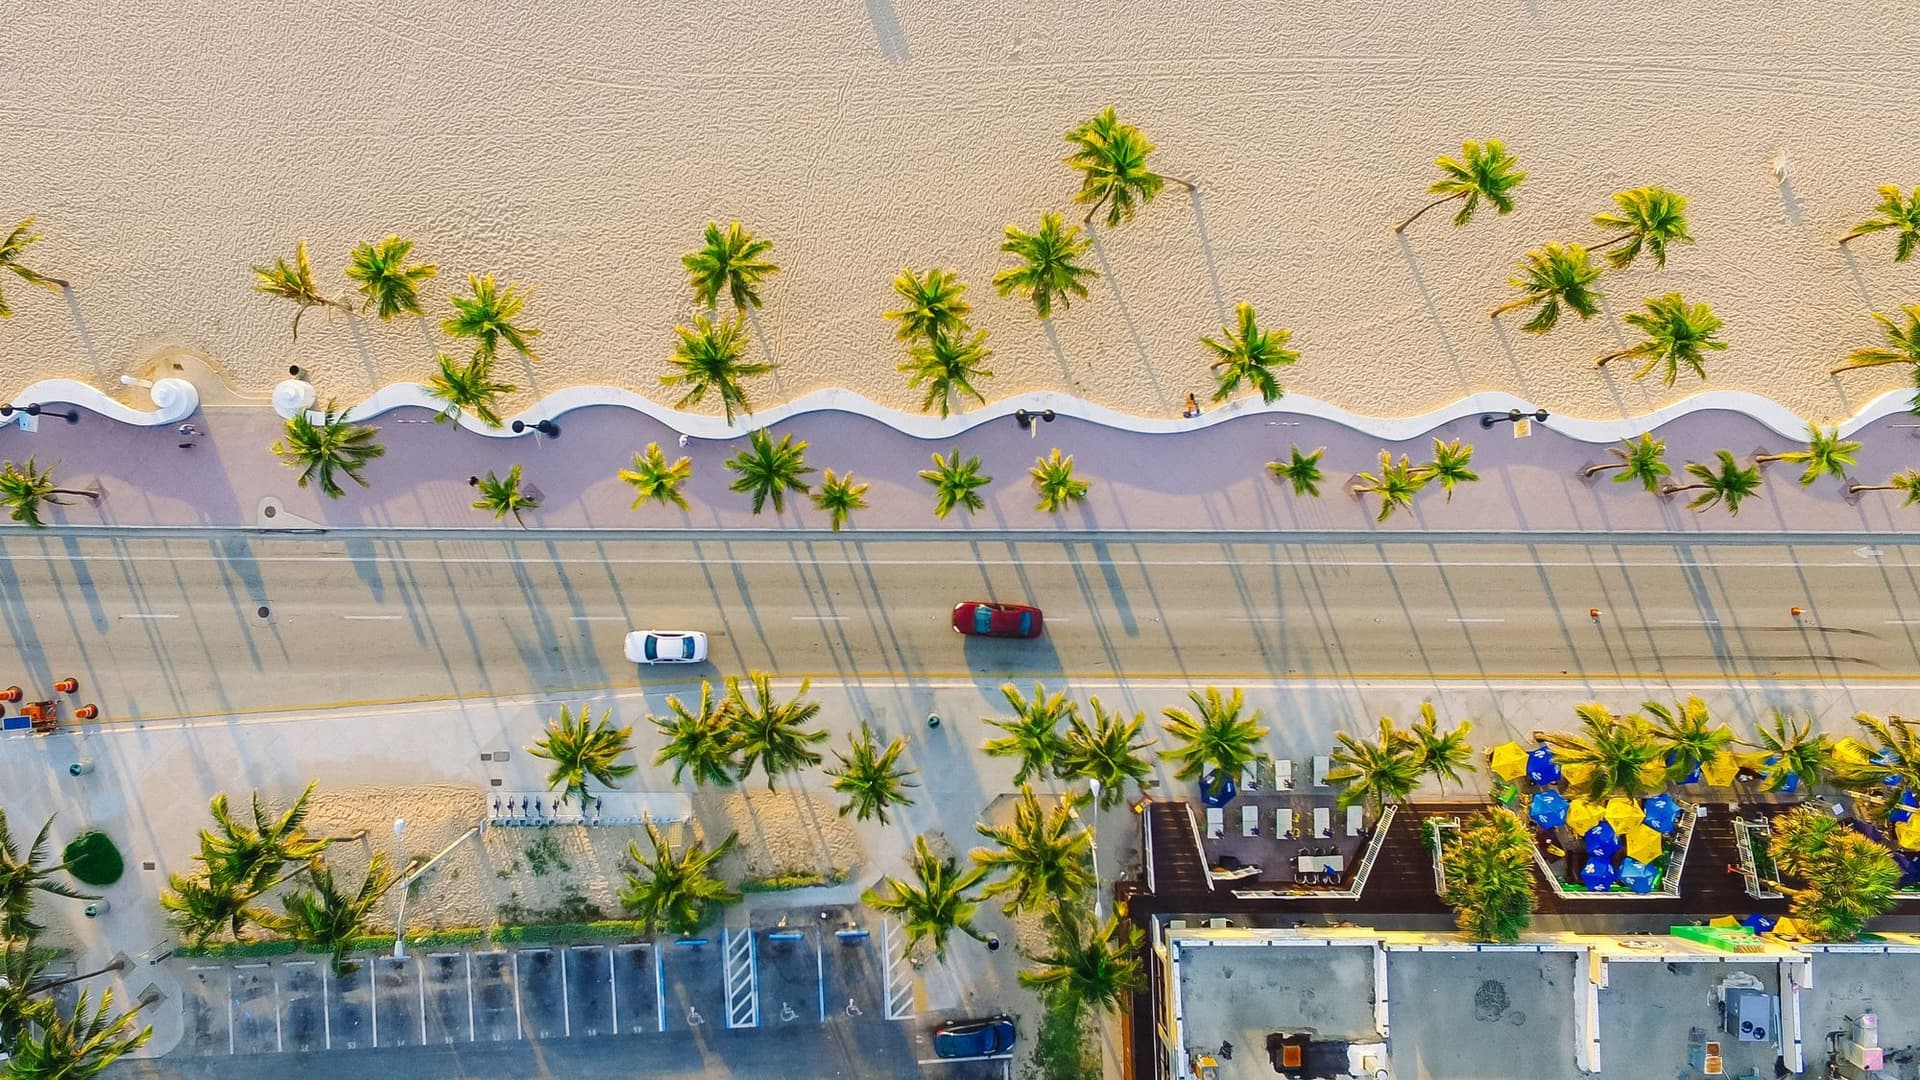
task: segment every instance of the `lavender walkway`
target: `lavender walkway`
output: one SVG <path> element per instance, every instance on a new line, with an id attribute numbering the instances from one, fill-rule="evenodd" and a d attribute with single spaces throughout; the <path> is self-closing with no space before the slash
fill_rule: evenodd
<path id="1" fill-rule="evenodd" d="M 1344 494 L 1353 472 L 1375 468 L 1381 448 L 1422 461 L 1431 455 L 1429 438 L 1389 445 L 1331 422 L 1252 416 L 1169 436 L 1121 432 L 1065 416 L 1023 432 L 1012 420 L 991 422 L 951 440 L 922 441 L 856 414 L 823 411 L 799 416 L 772 429 L 808 441 L 807 463 L 868 481 L 870 509 L 856 513 L 848 529 L 1068 533 L 1131 530 L 1379 533 L 1452 532 L 1904 533 L 1920 522 L 1920 508 L 1902 509 L 1897 493 L 1868 493 L 1849 503 L 1843 482 L 1826 477 L 1803 490 L 1793 463 L 1771 464 L 1762 491 L 1735 517 L 1718 508 L 1698 513 L 1629 485 L 1579 479 L 1579 467 L 1600 460 L 1597 448 L 1536 425 L 1532 437 L 1517 440 L 1506 423 L 1484 431 L 1472 418 L 1442 425 L 1431 436 L 1472 442 L 1481 482 L 1461 487 L 1451 501 L 1434 485 L 1384 525 L 1373 521 L 1378 502 Z M 828 519 L 802 496 L 781 514 L 752 515 L 722 462 L 745 440 L 678 442 L 678 432 L 625 408 L 595 407 L 566 414 L 559 438 L 487 439 L 432 423 L 426 410 L 398 409 L 377 421 L 388 454 L 365 470 L 370 487 L 334 501 L 295 486 L 295 474 L 267 452 L 283 424 L 268 408 L 213 406 L 193 418 L 203 433 L 188 450 L 171 429 L 138 429 L 86 413 L 76 425 L 43 416 L 38 432 L 0 426 L 0 458 L 54 464 L 64 487 L 99 486 L 103 500 L 53 509 L 52 524 L 113 526 L 257 526 L 263 499 L 281 499 L 285 513 L 336 528 L 494 528 L 491 516 L 472 509 L 467 476 L 520 464 L 544 506 L 524 516 L 530 529 L 652 529 L 825 528 Z M 1726 447 L 1738 456 L 1797 448 L 1743 415 L 1709 411 L 1662 427 L 1674 471 Z M 631 510 L 632 490 L 614 475 L 649 441 L 694 460 L 688 511 L 654 505 Z M 930 489 L 915 473 L 930 466 L 930 454 L 955 448 L 980 458 L 995 482 L 982 491 L 988 506 L 976 515 L 934 519 Z M 1915 418 L 1895 415 L 1865 427 L 1856 478 L 1870 484 L 1920 463 Z M 1027 469 L 1053 446 L 1075 456 L 1078 476 L 1093 482 L 1087 504 L 1055 516 L 1037 510 Z M 1323 497 L 1298 499 L 1264 471 L 1293 444 L 1325 448 Z"/>

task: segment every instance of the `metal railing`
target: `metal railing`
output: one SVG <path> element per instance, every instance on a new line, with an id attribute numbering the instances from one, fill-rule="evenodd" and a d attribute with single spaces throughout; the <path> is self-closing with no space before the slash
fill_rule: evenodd
<path id="1" fill-rule="evenodd" d="M 1754 844 L 1757 838 L 1761 844 L 1770 844 L 1771 829 L 1769 821 L 1763 817 L 1756 821 L 1734 818 L 1732 824 L 1737 846 L 1739 863 L 1745 883 L 1745 890 L 1749 896 L 1758 899 L 1780 899 L 1783 894 L 1768 886 L 1768 875 L 1764 874 L 1755 853 Z"/>
<path id="2" fill-rule="evenodd" d="M 1182 801 L 1181 806 L 1186 816 L 1197 854 L 1200 860 L 1203 873 L 1203 878 L 1209 890 L 1214 891 L 1216 887 L 1209 865 L 1209 860 L 1206 853 L 1202 833 L 1191 804 Z"/>

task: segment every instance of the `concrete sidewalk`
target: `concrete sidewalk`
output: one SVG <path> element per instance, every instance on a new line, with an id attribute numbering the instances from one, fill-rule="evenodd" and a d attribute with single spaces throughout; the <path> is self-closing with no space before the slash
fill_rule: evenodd
<path id="1" fill-rule="evenodd" d="M 1736 518 L 1719 508 L 1688 512 L 1682 495 L 1664 499 L 1631 485 L 1579 478 L 1581 467 L 1609 459 L 1599 448 L 1539 425 L 1523 440 L 1504 422 L 1484 431 L 1475 419 L 1453 420 L 1418 440 L 1388 444 L 1326 420 L 1253 415 L 1169 436 L 1120 431 L 1063 415 L 1023 431 L 1011 419 L 985 424 L 951 440 L 917 440 L 873 419 L 839 411 L 804 414 L 771 430 L 808 442 L 807 464 L 871 484 L 868 509 L 854 513 L 849 529 L 966 532 L 987 529 L 1071 533 L 1121 530 L 1413 532 L 1905 532 L 1917 519 L 1894 492 L 1873 492 L 1850 503 L 1843 482 L 1829 477 L 1801 489 L 1797 464 L 1769 465 L 1764 486 Z M 523 515 L 531 529 L 825 529 L 828 518 L 801 495 L 781 514 L 752 515 L 723 463 L 745 440 L 689 440 L 657 421 L 618 406 L 581 409 L 562 417 L 559 437 L 486 438 L 433 422 L 429 410 L 401 408 L 376 420 L 387 453 L 364 471 L 370 485 L 336 501 L 295 485 L 296 474 L 267 451 L 284 425 L 264 406 L 211 405 L 193 418 L 202 435 L 181 438 L 171 429 L 139 429 L 86 414 L 76 425 L 43 415 L 36 431 L 0 425 L 0 459 L 51 464 L 64 487 L 99 487 L 105 498 L 52 509 L 51 523 L 84 525 L 381 528 L 493 527 L 492 516 L 473 509 L 468 476 L 523 466 L 525 484 L 541 496 L 542 508 Z M 1385 524 L 1375 523 L 1378 501 L 1345 493 L 1355 472 L 1376 470 L 1381 449 L 1422 462 L 1431 457 L 1431 438 L 1459 439 L 1475 446 L 1473 467 L 1483 478 L 1448 497 L 1434 484 Z M 1660 430 L 1677 483 L 1688 461 L 1707 461 L 1722 447 L 1739 456 L 1799 449 L 1743 414 L 1712 412 L 1682 418 Z M 631 510 L 632 490 L 615 476 L 650 442 L 693 461 L 688 511 L 654 505 Z M 935 519 L 930 487 L 915 474 L 954 448 L 983 460 L 986 509 Z M 1860 432 L 1859 482 L 1875 483 L 1920 461 L 1914 418 L 1898 414 L 1875 421 Z M 1055 446 L 1075 458 L 1076 475 L 1093 483 L 1087 503 L 1056 516 L 1037 510 L 1028 470 Z M 1264 469 L 1292 447 L 1324 448 L 1322 498 L 1298 498 Z"/>

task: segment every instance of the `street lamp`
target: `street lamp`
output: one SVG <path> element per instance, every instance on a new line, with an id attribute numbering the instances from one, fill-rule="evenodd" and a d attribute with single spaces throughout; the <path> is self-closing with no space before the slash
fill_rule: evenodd
<path id="1" fill-rule="evenodd" d="M 1055 411 L 1049 408 L 1036 414 L 1024 408 L 1019 408 L 1014 414 L 1015 422 L 1023 429 L 1031 429 L 1033 421 L 1036 416 L 1041 420 L 1047 422 L 1053 422 L 1056 418 Z"/>
<path id="2" fill-rule="evenodd" d="M 1544 423 L 1549 417 L 1548 411 L 1543 408 L 1527 413 L 1518 409 L 1510 409 L 1505 415 L 1493 414 L 1483 414 L 1478 421 L 1483 429 L 1490 429 L 1495 423 L 1502 422 L 1517 423 L 1524 419 L 1531 419 L 1535 421 Z"/>
<path id="3" fill-rule="evenodd" d="M 404 924 L 405 908 L 408 890 L 405 881 L 405 870 L 406 864 L 403 835 L 407 824 L 405 818 L 395 818 L 393 828 L 400 854 L 399 864 L 402 868 L 400 883 L 402 889 L 396 921 L 396 937 L 392 955 L 395 960 L 404 959 Z"/>
<path id="4" fill-rule="evenodd" d="M 556 424 L 549 419 L 542 419 L 533 424 L 529 425 L 525 421 L 516 419 L 511 424 L 511 430 L 516 434 L 521 434 L 530 429 L 540 434 L 555 438 L 560 434 L 560 430 Z"/>
<path id="5" fill-rule="evenodd" d="M 1076 821 L 1080 822 L 1083 828 L 1087 828 L 1094 879 L 1094 915 L 1097 923 L 1103 918 L 1104 906 L 1100 885 L 1097 840 L 1097 831 L 1085 823 L 1080 817 L 1077 807 L 1070 802 L 1069 807 Z M 1100 807 L 1099 800 L 1102 787 L 1101 781 L 1095 778 L 1089 778 L 1093 807 L 1096 814 L 1095 822 L 1097 826 L 1097 813 Z"/>
<path id="6" fill-rule="evenodd" d="M 66 412 L 46 410 L 40 403 L 31 403 L 18 410 L 10 404 L 0 406 L 0 418 L 11 418 L 16 411 L 24 412 L 28 416 L 37 417 L 44 415 L 56 416 L 65 419 L 69 424 L 78 423 L 79 415 L 77 410 Z"/>

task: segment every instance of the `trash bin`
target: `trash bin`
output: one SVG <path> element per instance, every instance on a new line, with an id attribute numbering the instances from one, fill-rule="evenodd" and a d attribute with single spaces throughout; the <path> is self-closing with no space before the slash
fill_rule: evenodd
<path id="1" fill-rule="evenodd" d="M 103 898 L 88 903 L 84 909 L 85 916 L 89 918 L 97 918 L 109 912 L 111 907 L 110 902 Z"/>
<path id="2" fill-rule="evenodd" d="M 72 763 L 68 767 L 68 771 L 70 775 L 76 777 L 88 774 L 92 772 L 94 767 L 90 761 L 77 761 Z"/>

